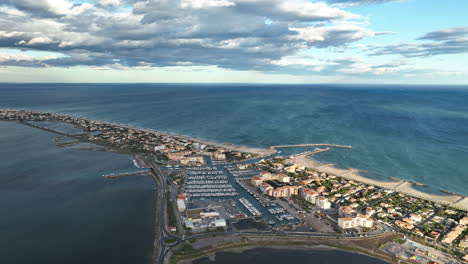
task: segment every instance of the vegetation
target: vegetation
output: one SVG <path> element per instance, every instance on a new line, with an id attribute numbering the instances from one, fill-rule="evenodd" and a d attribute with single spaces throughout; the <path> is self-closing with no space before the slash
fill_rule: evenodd
<path id="1" fill-rule="evenodd" d="M 174 238 L 169 238 L 165 240 L 164 239 L 164 244 L 167 244 L 168 245 L 176 243 L 178 241 Z"/>
<path id="2" fill-rule="evenodd" d="M 169 226 L 177 226 L 177 222 L 176 215 L 173 208 L 172 204 L 169 199 L 169 192 L 166 192 L 166 202 L 167 208 L 168 222 Z"/>

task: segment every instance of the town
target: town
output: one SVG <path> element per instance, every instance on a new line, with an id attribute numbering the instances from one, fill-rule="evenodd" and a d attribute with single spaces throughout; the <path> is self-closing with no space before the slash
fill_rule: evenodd
<path id="1" fill-rule="evenodd" d="M 192 241 L 215 234 L 233 235 L 246 233 L 271 235 L 273 240 L 278 235 L 329 237 L 344 239 L 363 239 L 377 237 L 387 234 L 396 234 L 397 238 L 386 241 L 378 252 L 394 262 L 413 263 L 459 263 L 468 260 L 468 217 L 466 211 L 443 204 L 407 195 L 394 190 L 371 185 L 315 170 L 297 163 L 293 156 L 283 157 L 279 151 L 259 153 L 235 150 L 229 146 L 152 131 L 64 115 L 39 112 L 5 109 L 0 111 L 0 120 L 18 122 L 68 136 L 135 156 L 139 166 L 153 170 L 158 187 L 164 189 L 158 209 L 165 212 L 158 221 L 163 226 L 157 237 L 161 241 L 158 256 L 163 263 L 170 254 L 176 255 Z M 81 129 L 82 133 L 68 134 L 38 124 L 45 121 L 65 123 Z M 327 151 L 315 148 L 314 152 Z"/>

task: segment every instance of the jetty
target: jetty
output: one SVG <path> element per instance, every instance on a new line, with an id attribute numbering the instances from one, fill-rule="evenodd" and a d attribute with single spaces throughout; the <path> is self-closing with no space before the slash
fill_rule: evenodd
<path id="1" fill-rule="evenodd" d="M 112 179 L 125 177 L 132 176 L 148 175 L 150 172 L 149 168 L 148 170 L 136 171 L 136 172 L 118 173 L 113 173 L 101 175 L 103 176 L 101 177 L 108 178 Z"/>
<path id="2" fill-rule="evenodd" d="M 310 147 L 321 146 L 332 147 L 343 148 L 352 149 L 352 146 L 348 146 L 331 144 L 299 144 L 297 145 L 284 145 L 272 146 L 270 147 L 271 149 L 284 148 L 304 147 Z"/>

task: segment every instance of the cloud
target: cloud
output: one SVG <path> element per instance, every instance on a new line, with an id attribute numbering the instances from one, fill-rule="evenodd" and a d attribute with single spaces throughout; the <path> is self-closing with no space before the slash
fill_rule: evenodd
<path id="1" fill-rule="evenodd" d="M 121 1 L 119 0 L 96 0 L 96 2 L 102 6 L 110 6 L 115 7 L 120 5 L 121 3 Z"/>
<path id="2" fill-rule="evenodd" d="M 203 8 L 222 7 L 233 6 L 236 4 L 235 3 L 228 0 L 182 0 L 181 3 L 181 7 L 184 8 L 191 8 L 198 9 Z"/>
<path id="3" fill-rule="evenodd" d="M 430 32 L 419 38 L 417 39 L 420 40 L 428 40 L 439 41 L 456 40 L 460 38 L 464 38 L 466 39 L 468 35 L 468 27 L 452 27 L 454 28 L 449 28 L 436 31 Z"/>
<path id="4" fill-rule="evenodd" d="M 64 15 L 70 12 L 74 5 L 71 1 L 67 0 L 0 0 L 0 4 L 8 5 L 15 7 L 19 10 L 27 12 L 32 13 L 39 16 L 55 16 Z"/>
<path id="5" fill-rule="evenodd" d="M 8 54 L 0 53 L 0 65 L 9 66 L 35 67 L 41 67 L 47 65 L 43 62 L 57 58 L 57 56 L 34 56 L 27 54 Z"/>
<path id="6" fill-rule="evenodd" d="M 88 2 L 81 4 L 67 0 L 0 0 L 0 19 L 0 33 L 0 47 L 28 50 L 58 52 L 67 56 L 56 58 L 52 58 L 33 65 L 66 66 L 84 65 L 103 68 L 108 65 L 128 67 L 163 67 L 187 65 L 194 66 L 213 66 L 224 68 L 246 70 L 270 70 L 278 66 L 270 63 L 286 56 L 290 56 L 311 48 L 344 47 L 350 43 L 379 34 L 365 28 L 367 24 L 359 22 L 362 17 L 321 2 L 311 2 L 307 0 L 178 0 L 101 0 L 94 3 Z M 0 64 L 9 64 L 6 60 Z M 109 7 L 123 6 L 118 8 Z"/>
<path id="7" fill-rule="evenodd" d="M 425 57 L 438 55 L 466 53 L 468 52 L 468 27 L 456 27 L 454 28 L 449 28 L 436 31 L 430 32 L 416 40 L 425 41 L 421 43 L 404 43 L 389 45 L 369 45 L 366 49 L 370 55 L 376 56 L 383 55 L 401 55 L 405 57 Z"/>
<path id="8" fill-rule="evenodd" d="M 327 0 L 325 1 L 336 6 L 343 7 L 349 7 L 357 5 L 377 4 L 380 4 L 390 2 L 394 2 L 405 1 L 403 0 Z"/>

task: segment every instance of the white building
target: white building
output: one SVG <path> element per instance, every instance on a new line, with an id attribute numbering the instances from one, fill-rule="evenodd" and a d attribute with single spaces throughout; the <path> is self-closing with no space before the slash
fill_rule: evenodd
<path id="1" fill-rule="evenodd" d="M 326 210 L 327 209 L 331 208 L 331 204 L 329 200 L 326 198 L 321 196 L 317 198 L 316 205 L 321 208 Z"/>
<path id="2" fill-rule="evenodd" d="M 344 229 L 360 227 L 368 228 L 372 228 L 373 226 L 373 220 L 369 218 L 365 215 L 360 215 L 354 218 L 350 217 L 344 217 L 338 218 L 338 224 L 340 228 Z"/>
<path id="3" fill-rule="evenodd" d="M 183 212 L 187 209 L 186 208 L 185 201 L 181 199 L 177 199 L 177 203 L 178 211 L 182 213 Z"/>
<path id="4" fill-rule="evenodd" d="M 216 219 L 214 223 L 216 227 L 226 227 L 226 223 L 225 219 L 218 219 L 217 221 Z"/>

